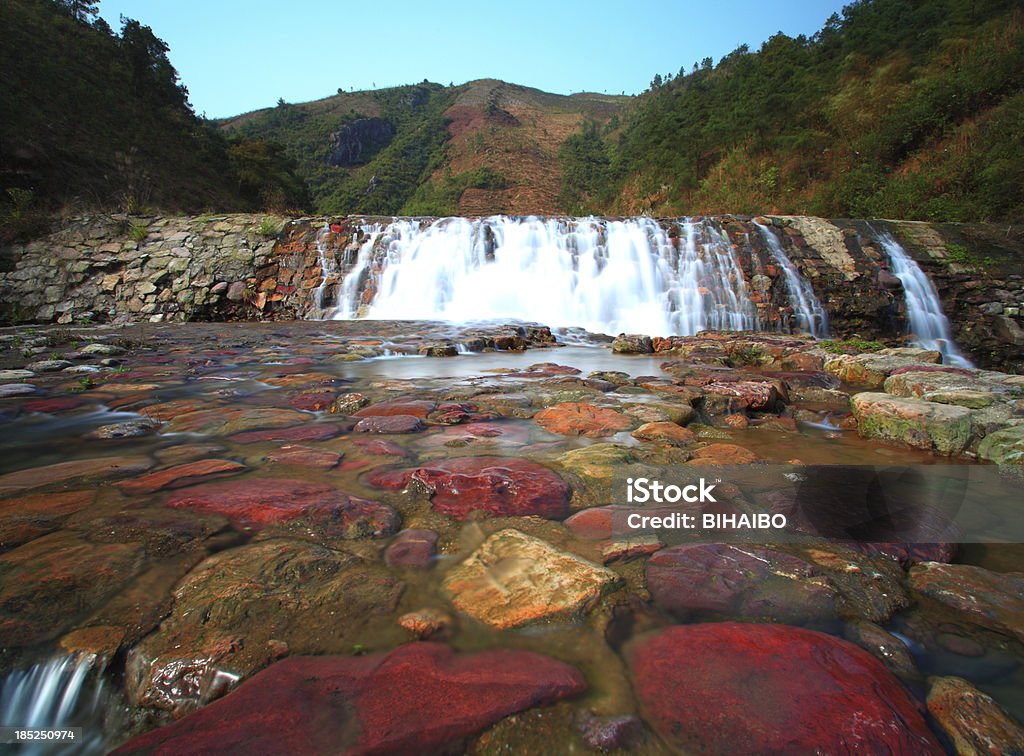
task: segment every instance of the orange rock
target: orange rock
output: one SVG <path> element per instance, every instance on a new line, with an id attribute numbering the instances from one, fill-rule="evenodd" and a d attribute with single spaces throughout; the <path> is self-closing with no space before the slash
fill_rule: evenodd
<path id="1" fill-rule="evenodd" d="M 687 463 L 694 465 L 722 465 L 747 464 L 762 460 L 759 456 L 747 449 L 736 445 L 723 443 L 715 443 L 696 450 L 694 454 L 694 459 Z"/>
<path id="2" fill-rule="evenodd" d="M 610 409 L 600 408 L 592 404 L 571 402 L 557 405 L 537 413 L 534 418 L 539 425 L 550 432 L 562 435 L 596 437 L 610 436 L 617 432 L 627 430 L 633 427 L 633 422 L 627 416 Z"/>
<path id="3" fill-rule="evenodd" d="M 696 438 L 694 433 L 674 423 L 668 422 L 651 422 L 643 425 L 632 433 L 633 437 L 641 440 L 665 443 L 680 446 L 692 443 Z"/>
<path id="4" fill-rule="evenodd" d="M 209 478 L 235 474 L 247 469 L 245 465 L 233 461 L 217 459 L 207 459 L 175 466 L 116 484 L 119 489 L 126 493 L 135 495 L 151 493 L 164 488 L 178 488 L 190 485 Z"/>
<path id="5" fill-rule="evenodd" d="M 749 425 L 749 419 L 744 415 L 736 413 L 727 416 L 723 419 L 723 423 L 730 428 L 739 429 L 746 429 Z"/>

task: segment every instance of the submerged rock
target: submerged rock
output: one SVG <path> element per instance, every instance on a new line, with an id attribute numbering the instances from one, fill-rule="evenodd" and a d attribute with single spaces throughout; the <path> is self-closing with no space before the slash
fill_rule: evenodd
<path id="1" fill-rule="evenodd" d="M 0 476 L 0 495 L 10 492 L 14 492 L 77 479 L 99 479 L 125 476 L 144 471 L 153 466 L 153 461 L 145 456 L 131 456 L 129 457 L 107 457 L 76 460 L 22 470 Z"/>
<path id="2" fill-rule="evenodd" d="M 394 414 L 364 417 L 355 425 L 354 430 L 360 433 L 403 434 L 421 431 L 426 427 L 420 418 L 413 415 Z"/>
<path id="3" fill-rule="evenodd" d="M 673 627 L 637 641 L 627 652 L 632 683 L 644 717 L 672 747 L 689 752 L 736 753 L 872 753 L 932 754 L 943 752 L 927 726 L 919 706 L 888 670 L 868 653 L 850 643 L 822 633 L 781 625 L 740 624 L 728 622 Z"/>
<path id="4" fill-rule="evenodd" d="M 316 525 L 317 530 L 322 536 L 351 538 L 387 535 L 398 527 L 398 515 L 387 505 L 351 496 L 329 485 L 289 479 L 265 478 L 250 478 L 231 482 L 202 484 L 171 495 L 164 504 L 169 507 L 222 514 L 239 527 L 256 530 L 301 519 Z"/>
<path id="5" fill-rule="evenodd" d="M 92 543 L 69 531 L 62 531 L 43 536 L 0 556 L 0 647 L 32 645 L 55 638 L 85 612 L 94 609 L 129 582 L 141 565 L 143 550 L 138 543 Z"/>
<path id="6" fill-rule="evenodd" d="M 401 489 L 413 482 L 429 492 L 435 510 L 461 520 L 474 511 L 482 511 L 495 516 L 525 516 L 534 515 L 554 519 L 564 518 L 569 512 L 570 487 L 554 472 L 538 463 L 516 457 L 492 457 L 487 456 L 444 459 L 432 461 L 413 469 L 373 472 L 367 477 L 370 484 L 381 488 Z"/>
<path id="7" fill-rule="evenodd" d="M 126 493 L 139 495 L 154 492 L 163 488 L 177 488 L 189 486 L 210 478 L 237 474 L 247 469 L 245 465 L 229 460 L 207 459 L 175 466 L 116 484 L 119 489 Z"/>
<path id="8" fill-rule="evenodd" d="M 226 697 L 177 722 L 129 741 L 114 753 L 179 754 L 183 753 L 226 752 L 332 754 L 437 753 L 460 750 L 465 740 L 511 714 L 579 694 L 587 687 L 581 674 L 571 666 L 534 652 L 511 650 L 492 650 L 460 655 L 444 644 L 410 643 L 388 653 L 359 656 L 295 657 L 278 662 Z"/>
<path id="9" fill-rule="evenodd" d="M 836 617 L 836 591 L 821 570 L 796 557 L 773 549 L 751 545 L 705 544 L 685 544 L 660 551 L 649 559 L 646 568 L 647 584 L 658 606 L 684 619 L 692 613 L 763 619 L 779 622 L 818 622 Z"/>
<path id="10" fill-rule="evenodd" d="M 562 552 L 545 542 L 514 529 L 506 529 L 493 534 L 466 560 L 448 572 L 442 585 L 458 610 L 501 630 L 539 621 L 571 620 L 590 609 L 604 593 L 619 583 L 616 573 L 574 555 Z"/>
<path id="11" fill-rule="evenodd" d="M 281 644 L 294 653 L 328 653 L 351 649 L 352 643 L 369 635 L 377 620 L 383 628 L 401 593 L 402 585 L 381 568 L 369 565 L 351 554 L 300 541 L 275 539 L 220 552 L 202 562 L 179 583 L 174 592 L 174 607 L 169 617 L 129 653 L 126 671 L 126 689 L 133 704 L 183 713 L 223 694 L 280 655 Z"/>

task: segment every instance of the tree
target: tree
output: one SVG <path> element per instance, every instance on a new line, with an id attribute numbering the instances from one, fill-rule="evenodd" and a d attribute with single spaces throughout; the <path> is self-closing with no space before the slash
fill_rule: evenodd
<path id="1" fill-rule="evenodd" d="M 120 45 L 127 59 L 132 79 L 134 94 L 159 106 L 164 105 L 183 108 L 191 113 L 191 108 L 187 99 L 187 89 L 178 83 L 179 76 L 167 57 L 169 48 L 164 41 L 155 36 L 151 28 L 135 20 L 122 16 L 123 29 L 121 34 Z"/>
<path id="2" fill-rule="evenodd" d="M 58 0 L 58 4 L 73 18 L 82 23 L 88 23 L 98 15 L 98 10 L 99 0 Z"/>
<path id="3" fill-rule="evenodd" d="M 649 87 L 653 90 L 658 88 L 662 86 L 662 79 L 661 75 L 656 73 Z"/>

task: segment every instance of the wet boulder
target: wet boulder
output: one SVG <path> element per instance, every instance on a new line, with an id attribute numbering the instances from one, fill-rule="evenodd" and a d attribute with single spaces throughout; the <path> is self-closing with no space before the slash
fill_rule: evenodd
<path id="1" fill-rule="evenodd" d="M 350 650 L 354 642 L 372 637 L 387 623 L 401 593 L 403 586 L 383 569 L 350 554 L 303 541 L 273 539 L 220 552 L 202 562 L 179 583 L 174 592 L 174 607 L 157 631 L 148 636 L 128 654 L 126 688 L 133 704 L 183 713 L 204 704 L 234 688 L 240 682 L 284 653 L 337 653 Z"/>
<path id="2" fill-rule="evenodd" d="M 739 624 L 725 622 L 672 627 L 634 642 L 627 651 L 631 679 L 643 716 L 672 747 L 688 752 L 737 753 L 829 753 L 882 752 L 912 754 L 942 753 L 941 748 L 928 728 L 918 704 L 885 667 L 865 651 L 841 639 L 818 632 L 782 625 Z"/>
<path id="3" fill-rule="evenodd" d="M 165 754 L 224 752 L 333 754 L 340 753 L 445 753 L 461 750 L 467 739 L 509 715 L 579 694 L 587 687 L 581 674 L 571 666 L 534 652 L 505 649 L 459 654 L 443 644 L 420 642 L 403 645 L 391 652 L 356 656 L 293 657 L 279 662 L 260 673 L 230 695 L 177 722 L 134 739 L 117 750 L 117 754 Z"/>

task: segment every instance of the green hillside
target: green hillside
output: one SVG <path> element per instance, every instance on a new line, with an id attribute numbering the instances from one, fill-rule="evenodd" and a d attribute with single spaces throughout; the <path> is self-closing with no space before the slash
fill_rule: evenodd
<path id="1" fill-rule="evenodd" d="M 588 127 L 572 137 L 561 150 L 564 184 L 560 199 L 568 212 L 647 212 L 670 215 L 721 212 L 787 212 L 839 217 L 885 217 L 940 220 L 1019 220 L 1024 217 L 1024 14 L 1015 0 L 862 0 L 847 7 L 812 38 L 774 35 L 755 53 L 742 46 L 713 66 L 710 58 L 675 76 L 656 76 L 649 91 L 621 118 L 604 128 Z"/>

